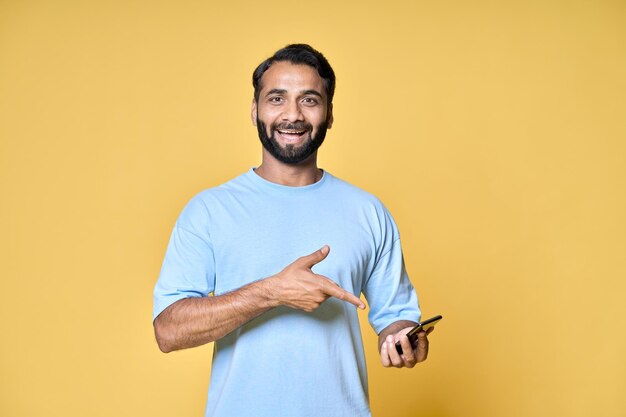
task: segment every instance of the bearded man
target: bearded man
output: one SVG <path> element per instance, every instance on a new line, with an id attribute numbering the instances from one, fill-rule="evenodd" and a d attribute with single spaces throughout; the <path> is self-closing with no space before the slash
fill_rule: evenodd
<path id="1" fill-rule="evenodd" d="M 377 198 L 317 167 L 317 152 L 333 122 L 334 73 L 325 56 L 306 44 L 292 44 L 280 50 L 257 67 L 253 74 L 254 97 L 250 114 L 262 144 L 262 164 L 231 180 L 197 194 L 185 207 L 175 225 L 154 294 L 154 330 L 160 350 L 167 352 L 215 342 L 206 416 L 272 416 L 370 416 L 366 368 L 357 308 L 364 309 L 361 293 L 369 304 L 368 320 L 379 336 L 379 354 L 383 366 L 410 367 L 426 359 L 428 352 L 427 332 L 421 332 L 414 347 L 405 335 L 421 318 L 416 294 L 405 270 L 399 234 L 393 218 Z M 402 344 L 402 355 L 395 350 L 397 340 Z"/>

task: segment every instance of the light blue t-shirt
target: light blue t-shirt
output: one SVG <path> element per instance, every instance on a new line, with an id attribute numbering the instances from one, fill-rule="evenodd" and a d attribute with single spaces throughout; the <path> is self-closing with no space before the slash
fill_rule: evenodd
<path id="1" fill-rule="evenodd" d="M 333 280 L 346 290 L 358 296 L 363 293 L 369 305 L 368 318 L 376 333 L 398 320 L 420 321 L 420 313 L 417 297 L 405 271 L 398 230 L 390 214 L 377 198 L 325 172 L 319 182 L 303 187 L 284 186 L 264 180 L 252 170 L 226 183 L 204 191 L 195 196 L 183 210 L 174 228 L 154 294 L 154 319 L 172 303 L 184 298 L 224 294 L 257 280 L 274 275 L 298 258 L 329 244 L 330 252 L 326 259 L 313 267 L 313 271 Z M 275 308 L 250 321 L 216 342 L 206 412 L 206 416 L 223 417 L 271 417 L 370 416 L 365 359 L 356 306 L 331 297 L 312 313 L 284 307 Z"/>

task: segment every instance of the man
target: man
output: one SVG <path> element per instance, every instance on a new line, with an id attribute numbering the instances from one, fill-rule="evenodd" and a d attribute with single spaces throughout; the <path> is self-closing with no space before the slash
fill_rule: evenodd
<path id="1" fill-rule="evenodd" d="M 215 341 L 215 345 L 206 416 L 369 416 L 366 368 L 356 308 L 366 308 L 359 296 L 362 292 L 369 303 L 369 320 L 379 337 L 380 355 L 383 366 L 412 367 L 428 355 L 427 333 L 422 332 L 414 349 L 405 335 L 421 317 L 416 295 L 405 271 L 398 231 L 390 214 L 375 197 L 317 168 L 317 152 L 333 122 L 332 101 L 335 85 L 334 72 L 322 54 L 307 45 L 295 44 L 280 50 L 261 64 L 253 73 L 254 97 L 251 114 L 263 146 L 262 165 L 222 185 L 200 193 L 187 204 L 176 223 L 155 290 L 154 327 L 160 349 L 165 352 L 198 346 Z M 396 340 L 402 343 L 403 355 L 399 355 L 395 348 Z"/>

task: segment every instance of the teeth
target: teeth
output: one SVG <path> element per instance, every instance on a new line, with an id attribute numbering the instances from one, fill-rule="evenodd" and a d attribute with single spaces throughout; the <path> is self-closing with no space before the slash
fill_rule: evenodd
<path id="1" fill-rule="evenodd" d="M 279 130 L 280 133 L 287 134 L 301 134 L 305 132 L 303 131 L 289 131 Z"/>

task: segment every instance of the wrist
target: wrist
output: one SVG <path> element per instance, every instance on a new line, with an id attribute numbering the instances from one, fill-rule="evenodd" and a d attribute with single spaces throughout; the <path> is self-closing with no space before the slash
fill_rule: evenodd
<path id="1" fill-rule="evenodd" d="M 282 304 L 278 295 L 276 283 L 276 276 L 271 276 L 256 282 L 262 303 L 262 304 L 268 308 L 274 308 L 279 306 Z"/>
<path id="2" fill-rule="evenodd" d="M 405 320 L 400 320 L 391 324 L 381 331 L 378 342 L 379 346 L 379 352 L 382 346 L 382 345 L 386 339 L 386 337 L 390 335 L 394 335 L 398 332 L 406 328 L 413 327 L 418 323 L 414 323 L 416 322 Z"/>

